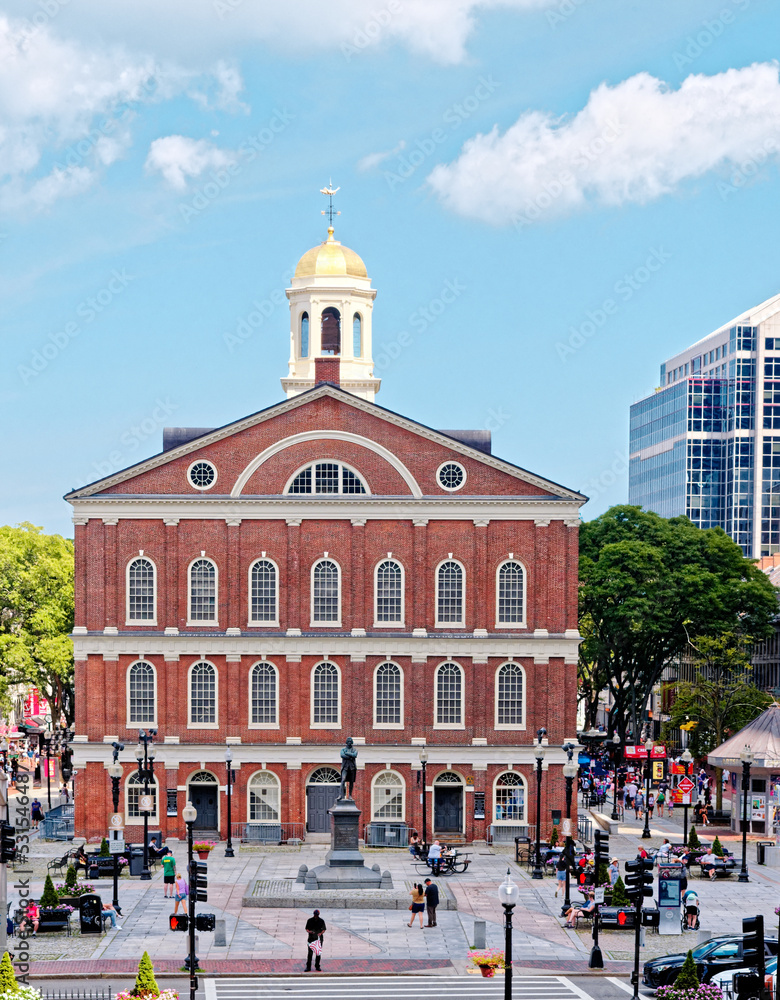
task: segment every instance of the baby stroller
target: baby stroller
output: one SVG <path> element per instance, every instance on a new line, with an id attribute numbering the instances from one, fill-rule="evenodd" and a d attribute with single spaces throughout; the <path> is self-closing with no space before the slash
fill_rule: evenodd
<path id="1" fill-rule="evenodd" d="M 687 930 L 699 930 L 700 926 L 700 905 L 698 897 L 694 891 L 688 891 L 683 896 L 681 906 L 681 926 L 683 933 Z M 688 920 L 689 915 L 694 915 L 693 926 L 690 926 Z"/>

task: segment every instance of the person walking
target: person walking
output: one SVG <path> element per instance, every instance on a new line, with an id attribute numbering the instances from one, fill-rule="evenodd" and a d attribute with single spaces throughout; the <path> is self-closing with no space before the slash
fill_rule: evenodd
<path id="1" fill-rule="evenodd" d="M 558 897 L 558 892 L 565 893 L 566 874 L 568 866 L 566 858 L 562 851 L 556 862 L 556 872 L 557 886 L 555 892 L 555 896 Z"/>
<path id="2" fill-rule="evenodd" d="M 653 818 L 653 814 L 655 803 L 655 798 L 653 792 L 651 791 L 648 796 L 647 805 L 647 810 L 650 822 Z"/>
<path id="3" fill-rule="evenodd" d="M 174 916 L 178 911 L 180 903 L 185 914 L 187 910 L 186 900 L 189 890 L 186 881 L 180 872 L 176 872 L 174 884 L 175 893 L 173 897 L 175 901 Z"/>
<path id="4" fill-rule="evenodd" d="M 162 859 L 164 890 L 164 898 L 173 898 L 174 893 L 176 870 L 176 864 L 175 859 L 172 854 L 165 854 Z"/>
<path id="5" fill-rule="evenodd" d="M 635 819 L 642 819 L 644 815 L 644 796 L 641 790 L 637 790 L 636 794 L 634 797 L 634 803 Z"/>
<path id="6" fill-rule="evenodd" d="M 60 795 L 62 800 L 65 804 L 69 804 L 69 790 L 67 784 L 63 783 L 60 790 Z"/>
<path id="7" fill-rule="evenodd" d="M 427 927 L 437 927 L 436 910 L 439 903 L 439 893 L 438 886 L 429 878 L 425 880 L 425 899 L 426 903 L 428 920 Z"/>
<path id="8" fill-rule="evenodd" d="M 40 801 L 35 797 L 31 804 L 31 817 L 33 826 L 31 827 L 35 830 L 39 829 L 39 824 L 43 821 L 44 817 Z"/>
<path id="9" fill-rule="evenodd" d="M 656 796 L 655 803 L 658 809 L 659 818 L 664 818 L 664 809 L 666 800 L 666 796 L 663 787 L 660 787 L 658 793 Z"/>
<path id="10" fill-rule="evenodd" d="M 617 857 L 613 857 L 609 866 L 608 867 L 608 873 L 611 885 L 614 886 L 620 876 L 619 862 Z"/>
<path id="11" fill-rule="evenodd" d="M 425 893 L 422 884 L 416 884 L 410 894 L 412 898 L 412 902 L 409 908 L 411 912 L 411 917 L 407 927 L 412 927 L 415 919 L 415 915 L 419 915 L 420 928 L 423 929 L 423 914 L 425 910 Z"/>
<path id="12" fill-rule="evenodd" d="M 315 960 L 315 971 L 321 971 L 321 957 L 323 942 L 323 936 L 326 930 L 326 923 L 320 916 L 320 911 L 316 908 L 313 912 L 313 916 L 309 918 L 305 926 L 308 937 L 307 950 L 307 964 L 304 971 L 310 972 L 312 965 L 312 957 L 314 954 Z"/>

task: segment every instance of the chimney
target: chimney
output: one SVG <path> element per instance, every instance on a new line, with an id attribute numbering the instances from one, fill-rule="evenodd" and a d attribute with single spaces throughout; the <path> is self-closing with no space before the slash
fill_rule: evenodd
<path id="1" fill-rule="evenodd" d="M 340 358 L 336 356 L 315 357 L 315 386 L 322 384 L 340 385 Z"/>

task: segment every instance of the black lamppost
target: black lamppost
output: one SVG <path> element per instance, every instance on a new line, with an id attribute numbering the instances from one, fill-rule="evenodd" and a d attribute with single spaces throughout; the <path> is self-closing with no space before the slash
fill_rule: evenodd
<path id="1" fill-rule="evenodd" d="M 680 758 L 685 769 L 685 775 L 689 778 L 689 773 L 693 758 L 687 746 Z M 684 829 L 683 846 L 688 847 L 688 817 L 689 803 L 683 803 L 684 817 Z M 690 800 L 690 793 L 687 793 L 687 796 Z"/>
<path id="2" fill-rule="evenodd" d="M 645 777 L 646 781 L 644 827 L 642 833 L 642 839 L 649 839 L 651 835 L 649 825 L 649 805 L 650 785 L 652 773 L 652 767 L 651 754 L 653 747 L 653 741 L 648 739 L 645 744 L 646 753 L 645 768 Z"/>
<path id="3" fill-rule="evenodd" d="M 748 801 L 750 797 L 750 769 L 755 755 L 748 744 L 740 754 L 743 772 L 742 777 L 742 785 L 743 803 L 741 824 L 742 828 L 742 854 L 741 869 L 737 880 L 742 883 L 749 882 L 746 849 L 748 817 Z"/>
<path id="4" fill-rule="evenodd" d="M 144 790 L 144 795 L 148 803 L 149 791 L 149 783 L 154 780 L 154 752 L 153 739 L 157 732 L 155 728 L 147 731 L 139 730 L 139 742 L 135 752 L 138 763 L 138 778 L 143 782 Z M 140 880 L 151 880 L 148 862 L 148 827 L 149 809 L 143 809 L 144 840 L 143 845 L 143 868 L 140 876 Z"/>
<path id="5" fill-rule="evenodd" d="M 427 790 L 427 764 L 429 755 L 426 747 L 424 745 L 420 750 L 420 758 L 422 773 L 422 849 L 427 854 Z"/>
<path id="6" fill-rule="evenodd" d="M 511 1000 L 513 975 L 512 964 L 512 912 L 519 899 L 519 889 L 512 879 L 508 868 L 505 881 L 499 887 L 499 899 L 504 909 L 505 919 L 504 923 L 505 933 L 505 951 L 504 955 L 505 971 L 504 1000 Z"/>
<path id="7" fill-rule="evenodd" d="M 113 742 L 113 762 L 108 768 L 108 773 L 112 783 L 112 787 L 113 809 L 115 814 L 119 812 L 119 789 L 120 783 L 123 773 L 123 767 L 118 761 L 118 755 L 121 750 L 124 750 L 124 745 L 117 742 Z M 118 855 L 114 852 L 113 857 L 113 905 L 115 910 L 119 913 L 118 888 L 118 876 L 119 872 L 118 859 Z"/>
<path id="8" fill-rule="evenodd" d="M 561 916 L 565 915 L 571 906 L 570 895 L 570 876 L 573 863 L 573 839 L 571 835 L 571 810 L 573 790 L 573 784 L 578 772 L 578 765 L 573 759 L 575 745 L 568 743 L 561 748 L 566 752 L 568 758 L 563 767 L 563 772 L 566 783 L 566 806 L 567 834 L 565 840 L 564 852 L 566 863 L 565 897 L 562 905 Z"/>
<path id="9" fill-rule="evenodd" d="M 188 929 L 189 944 L 188 951 L 188 966 L 190 978 L 190 1000 L 195 1000 L 198 984 L 196 973 L 198 966 L 197 958 L 195 952 L 195 922 L 196 892 L 191 890 L 188 899 L 188 908 L 189 912 Z M 192 805 L 190 800 L 182 811 L 182 817 L 187 827 L 188 863 L 187 869 L 190 879 L 190 885 L 193 886 L 193 827 L 197 817 L 197 811 Z"/>
<path id="10" fill-rule="evenodd" d="M 616 732 L 612 736 L 613 752 L 614 756 L 613 765 L 613 807 L 611 817 L 612 820 L 619 820 L 618 803 L 618 748 L 620 744 L 620 735 Z"/>
<path id="11" fill-rule="evenodd" d="M 225 756 L 227 777 L 227 826 L 228 830 L 227 835 L 227 844 L 225 852 L 225 857 L 230 858 L 234 858 L 234 850 L 232 844 L 232 751 L 228 745 L 225 752 Z"/>
<path id="12" fill-rule="evenodd" d="M 43 732 L 43 737 L 45 749 L 47 785 L 47 796 L 48 808 L 50 811 L 52 807 L 51 800 L 50 773 L 50 753 L 53 734 L 51 730 L 48 728 Z"/>
<path id="13" fill-rule="evenodd" d="M 543 879 L 544 873 L 541 852 L 540 834 L 541 830 L 541 788 L 543 763 L 545 755 L 545 748 L 542 744 L 542 739 L 548 731 L 544 728 L 540 728 L 537 732 L 537 743 L 534 749 L 534 755 L 536 759 L 536 776 L 537 780 L 536 815 L 535 858 L 532 879 L 537 880 Z"/>

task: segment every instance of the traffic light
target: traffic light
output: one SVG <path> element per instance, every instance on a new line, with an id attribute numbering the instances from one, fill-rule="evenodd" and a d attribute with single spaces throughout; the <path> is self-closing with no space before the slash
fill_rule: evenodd
<path id="1" fill-rule="evenodd" d="M 630 861 L 625 863 L 626 873 L 625 883 L 628 896 L 635 905 L 640 905 L 643 898 L 653 896 L 652 885 L 653 881 L 653 860 L 638 858 L 634 861 Z"/>
<path id="2" fill-rule="evenodd" d="M 594 884 L 598 884 L 599 878 L 599 871 L 601 864 L 608 864 L 609 860 L 609 835 L 599 830 L 595 832 L 595 861 L 596 880 Z"/>
<path id="3" fill-rule="evenodd" d="M 197 931 L 214 931 L 216 919 L 215 914 L 209 913 L 204 913 L 202 914 L 197 914 L 195 920 Z"/>
<path id="4" fill-rule="evenodd" d="M 170 923 L 170 929 L 174 931 L 188 931 L 189 919 L 186 914 L 178 915 L 171 914 L 169 919 Z"/>
<path id="5" fill-rule="evenodd" d="M 742 922 L 743 938 L 743 965 L 757 969 L 761 983 L 763 982 L 765 971 L 764 940 L 764 921 L 763 914 L 748 918 L 743 918 Z"/>
<path id="6" fill-rule="evenodd" d="M 193 860 L 190 864 L 190 893 L 195 902 L 204 902 L 208 900 L 207 885 L 207 863 Z"/>
<path id="7" fill-rule="evenodd" d="M 0 828 L 0 862 L 5 863 L 14 862 L 16 855 L 16 849 L 15 828 L 9 824 L 4 822 Z"/>

